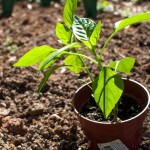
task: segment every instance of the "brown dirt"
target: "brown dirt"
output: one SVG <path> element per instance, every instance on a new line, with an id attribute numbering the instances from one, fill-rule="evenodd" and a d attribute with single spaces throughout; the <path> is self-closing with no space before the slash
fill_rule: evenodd
<path id="1" fill-rule="evenodd" d="M 56 71 L 51 77 L 39 97 L 36 96 L 36 89 L 42 76 L 37 78 L 35 67 L 19 68 L 15 68 L 12 66 L 23 53 L 36 46 L 44 44 L 50 45 L 56 47 L 60 46 L 54 33 L 56 21 L 62 21 L 62 4 L 56 3 L 52 6 L 45 8 L 40 7 L 37 3 L 28 3 L 24 1 L 16 3 L 12 17 L 8 18 L 4 18 L 0 20 L 0 90 L 0 149 L 5 150 L 78 150 L 87 150 L 87 141 L 75 114 L 72 107 L 71 99 L 75 91 L 81 84 L 80 82 L 75 79 L 80 78 L 84 79 L 88 78 L 84 71 L 79 75 L 76 75 L 64 69 Z M 144 23 L 135 25 L 121 32 L 112 40 L 107 49 L 103 58 L 103 63 L 106 64 L 111 60 L 119 59 L 125 56 L 131 56 L 136 59 L 136 63 L 130 77 L 142 83 L 149 91 L 150 89 L 150 22 L 146 22 Z M 123 18 L 121 15 L 107 12 L 99 13 L 96 21 L 102 20 L 103 24 L 103 28 L 101 36 L 102 38 L 99 43 L 98 48 L 103 44 L 105 39 L 113 30 L 113 23 Z M 141 150 L 150 150 L 150 111 L 144 123 L 142 140 L 141 143 Z M 89 64 L 92 71 L 93 75 L 97 75 L 97 69 L 93 64 Z M 83 10 L 80 4 L 77 14 L 83 16 Z M 149 2 L 145 1 L 141 6 L 149 6 Z M 122 4 L 113 3 L 120 8 L 122 8 Z"/>

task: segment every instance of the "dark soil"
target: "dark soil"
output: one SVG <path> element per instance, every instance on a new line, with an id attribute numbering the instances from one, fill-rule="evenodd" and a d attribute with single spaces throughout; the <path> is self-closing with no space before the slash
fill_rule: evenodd
<path id="1" fill-rule="evenodd" d="M 74 93 L 81 84 L 76 78 L 87 79 L 87 76 L 83 70 L 80 75 L 75 75 L 64 68 L 55 72 L 50 78 L 39 97 L 36 96 L 36 90 L 42 76 L 36 77 L 36 67 L 16 68 L 12 66 L 22 55 L 33 47 L 45 44 L 57 48 L 61 46 L 57 41 L 55 34 L 55 27 L 56 21 L 62 21 L 63 4 L 55 3 L 52 6 L 45 8 L 40 7 L 38 3 L 29 3 L 25 1 L 18 1 L 15 5 L 12 17 L 6 18 L 1 18 L 0 23 L 0 149 L 5 150 L 87 150 L 87 141 L 75 114 L 73 110 L 71 100 Z M 143 22 L 145 23 L 135 25 L 117 34 L 108 46 L 103 57 L 103 64 L 107 64 L 111 60 L 120 59 L 125 56 L 130 56 L 135 58 L 136 60 L 135 66 L 130 76 L 131 78 L 136 80 L 143 84 L 149 91 L 150 89 L 150 22 Z M 113 2 L 115 10 L 112 12 L 99 12 L 96 20 L 94 21 L 102 20 L 103 24 L 103 28 L 98 46 L 99 51 L 106 38 L 113 30 L 113 24 L 117 21 L 123 18 L 120 14 L 126 7 L 130 8 L 130 12 L 150 10 L 150 4 L 148 0 L 139 5 L 127 1 L 121 2 Z M 141 150 L 150 150 L 150 112 L 149 112 L 144 123 L 142 139 L 141 140 Z M 98 70 L 95 65 L 89 62 L 90 69 L 95 77 L 98 72 Z M 84 12 L 82 5 L 79 5 L 77 13 L 78 15 L 83 16 Z"/>
<path id="2" fill-rule="evenodd" d="M 121 122 L 125 120 L 129 119 L 139 114 L 142 110 L 142 108 L 136 103 L 134 99 L 129 97 L 125 95 L 123 95 L 120 99 L 118 103 L 117 110 L 118 110 L 117 117 L 117 122 Z M 102 112 L 97 105 L 93 97 L 91 97 L 89 101 L 84 105 L 81 112 L 80 112 L 83 116 L 88 118 L 88 119 L 100 122 L 114 123 L 116 120 L 114 119 L 116 119 L 113 113 L 113 112 L 109 115 L 107 119 L 104 118 Z"/>

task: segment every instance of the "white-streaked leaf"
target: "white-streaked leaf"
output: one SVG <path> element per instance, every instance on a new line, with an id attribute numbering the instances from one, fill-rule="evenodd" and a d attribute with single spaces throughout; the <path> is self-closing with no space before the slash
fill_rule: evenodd
<path id="1" fill-rule="evenodd" d="M 78 40 L 83 41 L 89 41 L 90 39 L 90 37 L 96 25 L 96 23 L 90 19 L 86 18 L 80 18 L 74 15 L 73 18 L 73 26 L 72 24 L 73 33 Z"/>

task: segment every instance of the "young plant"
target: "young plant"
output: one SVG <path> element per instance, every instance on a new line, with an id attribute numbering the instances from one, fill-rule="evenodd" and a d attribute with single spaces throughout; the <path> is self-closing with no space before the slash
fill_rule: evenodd
<path id="1" fill-rule="evenodd" d="M 120 31 L 126 27 L 133 24 L 140 22 L 145 21 L 150 19 L 150 13 L 138 14 L 129 18 L 120 21 L 115 23 L 115 27 L 114 31 L 108 38 L 104 44 L 99 54 L 96 48 L 97 43 L 100 37 L 101 28 L 101 24 L 100 20 L 97 24 L 93 21 L 87 18 L 81 18 L 75 15 L 75 13 L 77 6 L 77 0 L 67 0 L 65 5 L 63 14 L 64 24 L 57 22 L 56 27 L 56 34 L 58 38 L 60 43 L 64 44 L 64 47 L 58 49 L 45 45 L 36 47 L 32 49 L 21 57 L 18 62 L 13 65 L 16 66 L 30 66 L 38 63 L 39 64 L 38 68 L 38 72 L 43 72 L 41 71 L 46 70 L 44 77 L 41 82 L 38 89 L 38 93 L 39 93 L 52 73 L 57 69 L 63 66 L 65 66 L 72 71 L 76 73 L 80 73 L 81 69 L 85 69 L 92 83 L 92 90 L 95 101 L 97 105 L 101 110 L 103 114 L 104 118 L 109 118 L 108 117 L 112 112 L 116 117 L 117 111 L 117 104 L 123 92 L 124 88 L 124 83 L 121 77 L 118 73 L 121 72 L 127 74 L 129 74 L 135 63 L 135 59 L 130 57 L 122 58 L 124 59 L 116 61 L 112 61 L 106 66 L 104 66 L 101 61 L 104 51 L 111 39 Z M 99 71 L 99 75 L 94 79 L 86 64 L 84 59 L 94 62 L 98 67 Z M 79 43 L 81 42 L 88 47 L 90 52 L 94 57 L 90 57 L 84 54 L 83 48 L 81 51 L 82 46 Z M 64 60 L 64 65 L 58 65 L 55 63 L 61 56 L 66 56 Z"/>

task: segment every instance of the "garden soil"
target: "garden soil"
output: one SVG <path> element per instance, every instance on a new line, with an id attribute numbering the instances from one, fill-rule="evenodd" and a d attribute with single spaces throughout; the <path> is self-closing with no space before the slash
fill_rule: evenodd
<path id="1" fill-rule="evenodd" d="M 71 101 L 75 91 L 83 84 L 78 79 L 82 79 L 89 80 L 85 72 L 83 70 L 80 75 L 76 75 L 70 72 L 65 68 L 56 71 L 49 79 L 46 85 L 38 97 L 36 91 L 43 75 L 37 76 L 36 71 L 37 66 L 22 68 L 13 67 L 13 64 L 26 52 L 36 46 L 45 45 L 49 45 L 53 47 L 58 48 L 62 46 L 58 41 L 55 35 L 55 26 L 57 21 L 62 22 L 63 4 L 55 3 L 51 6 L 46 8 L 41 7 L 38 3 L 28 3 L 25 1 L 16 2 L 12 16 L 8 18 L 1 18 L 0 21 L 0 150 L 88 150 L 87 145 L 87 141 L 81 127 L 73 110 L 72 101 Z M 103 64 L 108 64 L 110 60 L 122 59 L 125 56 L 135 57 L 136 61 L 135 66 L 129 77 L 142 83 L 150 92 L 150 22 L 145 22 L 141 24 L 137 24 L 117 34 L 108 46 L 104 54 L 103 60 Z M 96 20 L 94 21 L 102 20 L 103 26 L 101 38 L 97 47 L 99 51 L 108 35 L 113 31 L 113 24 L 123 18 L 120 12 L 123 12 L 124 7 L 131 8 L 128 0 L 125 4 L 114 2 L 115 10 L 112 12 L 99 12 Z M 144 123 L 140 148 L 143 150 L 150 150 L 150 112 L 149 112 Z M 143 8 L 150 8 L 150 3 L 146 1 L 138 5 L 132 5 L 133 10 L 143 11 Z M 87 62 L 90 67 L 89 68 L 94 76 L 98 75 L 98 69 L 94 64 Z M 77 15 L 82 16 L 84 15 L 84 10 L 82 4 L 80 4 L 77 11 Z M 62 63 L 62 58 L 58 63 Z M 84 51 L 88 53 L 85 47 Z"/>

